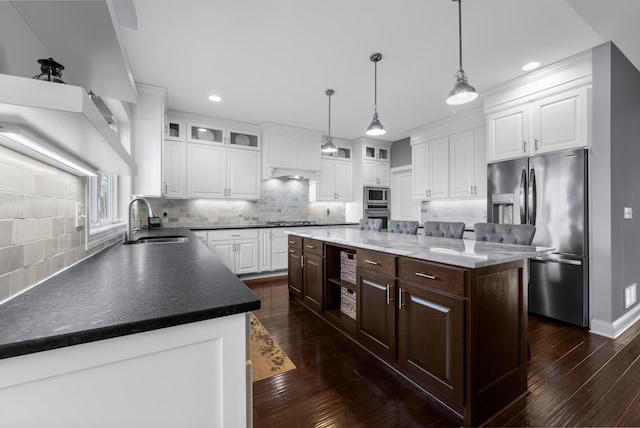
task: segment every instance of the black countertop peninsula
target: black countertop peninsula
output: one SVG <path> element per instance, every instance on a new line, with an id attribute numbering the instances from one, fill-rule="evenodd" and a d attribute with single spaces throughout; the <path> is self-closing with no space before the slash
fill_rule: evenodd
<path id="1" fill-rule="evenodd" d="M 0 305 L 0 359 L 94 341 L 241 313 L 259 309 L 261 301 L 187 228 L 171 228 L 141 232 L 134 239 L 147 235 L 180 235 L 188 237 L 188 242 L 180 243 L 115 245 L 75 265 L 18 296 Z"/>

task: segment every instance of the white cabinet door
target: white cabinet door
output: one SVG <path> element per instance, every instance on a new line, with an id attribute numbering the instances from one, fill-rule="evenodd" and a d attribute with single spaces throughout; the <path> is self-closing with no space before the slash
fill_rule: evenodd
<path id="1" fill-rule="evenodd" d="M 335 171 L 334 179 L 335 191 L 338 201 L 353 201 L 353 166 L 351 161 L 345 161 L 335 160 Z"/>
<path id="2" fill-rule="evenodd" d="M 475 175 L 474 166 L 475 162 L 474 135 L 474 131 L 468 131 L 451 136 L 449 140 L 450 158 L 450 198 L 466 198 L 474 196 L 474 183 Z"/>
<path id="3" fill-rule="evenodd" d="M 429 146 L 427 142 L 412 146 L 412 196 L 414 200 L 424 200 L 428 199 L 428 194 L 430 186 L 429 163 Z"/>
<path id="4" fill-rule="evenodd" d="M 235 272 L 235 240 L 219 240 L 217 241 L 209 241 L 207 244 L 208 248 L 233 272 Z"/>
<path id="5" fill-rule="evenodd" d="M 272 270 L 280 270 L 288 268 L 288 237 L 283 228 L 277 228 L 272 230 L 272 242 L 271 246 L 272 254 L 272 262 L 271 266 Z"/>
<path id="6" fill-rule="evenodd" d="M 378 184 L 384 186 L 389 186 L 390 184 L 390 167 L 388 162 L 379 162 L 378 165 Z"/>
<path id="7" fill-rule="evenodd" d="M 487 172 L 486 149 L 486 131 L 484 128 L 474 129 L 474 196 L 483 197 L 487 197 Z"/>
<path id="8" fill-rule="evenodd" d="M 449 143 L 447 137 L 429 142 L 430 177 L 431 183 L 430 199 L 445 199 L 449 198 Z"/>
<path id="9" fill-rule="evenodd" d="M 258 239 L 243 239 L 235 241 L 235 269 L 234 273 L 238 274 L 242 274 L 256 272 L 258 271 Z"/>
<path id="10" fill-rule="evenodd" d="M 258 200 L 261 196 L 260 152 L 240 149 L 227 149 L 227 169 L 228 173 L 225 181 L 227 190 L 226 193 L 227 197 L 231 198 L 247 200 Z"/>
<path id="11" fill-rule="evenodd" d="M 133 177 L 133 194 L 152 196 L 160 196 L 162 192 L 162 147 L 164 128 L 164 114 L 166 91 L 160 88 L 143 85 L 138 85 L 138 101 L 134 108 L 133 116 L 134 122 L 134 133 L 132 137 L 132 155 L 138 167 L 137 175 Z"/>
<path id="12" fill-rule="evenodd" d="M 336 162 L 332 159 L 321 159 L 321 177 L 317 184 L 317 191 L 316 200 L 331 201 L 336 200 L 335 179 Z"/>
<path id="13" fill-rule="evenodd" d="M 379 167 L 377 161 L 365 160 L 362 165 L 363 177 L 363 183 L 365 186 L 376 185 L 378 184 L 378 173 Z"/>
<path id="14" fill-rule="evenodd" d="M 258 272 L 267 272 L 272 270 L 272 229 L 260 229 L 258 232 L 259 236 L 258 240 L 259 246 L 259 263 Z"/>
<path id="15" fill-rule="evenodd" d="M 582 87 L 544 98 L 531 104 L 533 120 L 532 131 L 534 153 L 542 153 L 582 147 L 586 147 L 588 143 L 588 88 Z"/>
<path id="16" fill-rule="evenodd" d="M 487 115 L 486 119 L 487 125 L 487 158 L 489 162 L 508 159 L 516 158 L 528 155 L 529 135 L 529 108 L 527 104 L 493 113 Z"/>
<path id="17" fill-rule="evenodd" d="M 187 148 L 187 197 L 200 198 L 224 198 L 226 194 L 226 148 L 204 144 L 188 143 Z"/>
<path id="18" fill-rule="evenodd" d="M 163 196 L 173 198 L 184 198 L 186 195 L 186 143 L 175 140 L 164 140 L 163 158 L 162 162 L 163 166 L 162 173 L 163 178 L 162 185 L 162 190 Z"/>

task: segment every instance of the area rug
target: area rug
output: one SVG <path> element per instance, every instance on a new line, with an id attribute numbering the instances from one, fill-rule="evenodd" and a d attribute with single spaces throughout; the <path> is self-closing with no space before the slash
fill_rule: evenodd
<path id="1" fill-rule="evenodd" d="M 255 382 L 295 369 L 296 367 L 253 313 L 250 313 L 251 325 L 251 334 L 250 339 L 253 381 Z"/>

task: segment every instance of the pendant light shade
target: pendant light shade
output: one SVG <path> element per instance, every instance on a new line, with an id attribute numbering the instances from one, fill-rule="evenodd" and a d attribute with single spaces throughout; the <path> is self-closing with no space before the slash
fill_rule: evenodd
<path id="1" fill-rule="evenodd" d="M 458 3 L 459 27 L 459 69 L 456 75 L 456 82 L 453 89 L 448 93 L 447 104 L 452 105 L 459 105 L 468 103 L 476 99 L 478 95 L 474 87 L 468 84 L 468 80 L 462 66 L 462 31 L 461 8 L 461 0 L 451 0 Z"/>
<path id="2" fill-rule="evenodd" d="M 366 131 L 366 134 L 372 136 L 377 136 L 382 135 L 386 133 L 386 129 L 381 123 L 378 118 L 377 107 L 377 64 L 382 58 L 382 54 L 378 53 L 374 53 L 370 56 L 370 60 L 374 63 L 374 112 L 373 119 Z"/>
<path id="3" fill-rule="evenodd" d="M 321 151 L 323 153 L 333 153 L 337 152 L 337 147 L 333 143 L 331 137 L 331 96 L 336 92 L 332 89 L 327 89 L 325 92 L 329 99 L 329 103 L 328 126 L 328 132 L 322 136 L 321 141 L 322 142 Z"/>

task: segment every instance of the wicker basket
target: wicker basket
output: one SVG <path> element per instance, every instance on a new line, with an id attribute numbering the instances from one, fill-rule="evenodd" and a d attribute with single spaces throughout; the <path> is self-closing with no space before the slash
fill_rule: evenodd
<path id="1" fill-rule="evenodd" d="M 351 252 L 341 251 L 340 256 L 341 261 L 340 272 L 340 276 L 341 280 L 354 284 L 356 283 L 356 254 Z"/>
<path id="2" fill-rule="evenodd" d="M 354 320 L 356 319 L 356 292 L 348 289 L 344 287 L 341 287 L 340 310 L 345 315 Z"/>

